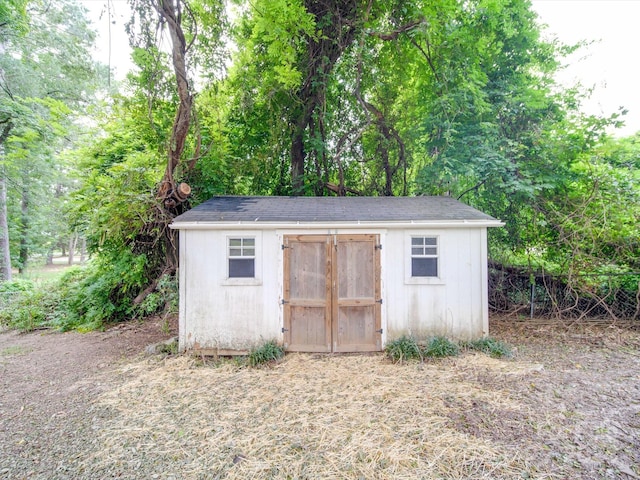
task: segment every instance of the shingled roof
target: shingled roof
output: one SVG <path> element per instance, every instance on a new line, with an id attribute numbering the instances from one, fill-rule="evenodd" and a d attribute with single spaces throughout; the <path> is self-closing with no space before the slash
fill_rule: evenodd
<path id="1" fill-rule="evenodd" d="M 271 197 L 216 196 L 179 216 L 174 219 L 172 226 L 176 228 L 182 228 L 189 224 L 244 223 L 258 224 L 263 223 L 317 223 L 338 222 L 342 223 L 357 222 L 419 222 L 475 222 L 502 225 L 498 220 L 478 210 L 449 197 L 424 196 L 418 197 Z"/>

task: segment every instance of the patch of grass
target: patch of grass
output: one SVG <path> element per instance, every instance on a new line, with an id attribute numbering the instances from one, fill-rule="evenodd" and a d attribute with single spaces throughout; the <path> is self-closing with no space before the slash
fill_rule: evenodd
<path id="1" fill-rule="evenodd" d="M 422 359 L 422 354 L 421 349 L 414 337 L 406 335 L 404 335 L 399 338 L 388 342 L 385 348 L 385 352 L 388 358 L 389 358 L 395 363 L 400 363 L 407 360 L 411 360 Z"/>
<path id="2" fill-rule="evenodd" d="M 485 353 L 494 358 L 511 357 L 512 353 L 510 347 L 503 342 L 491 337 L 487 337 L 467 342 L 465 342 L 464 346 L 469 349 Z"/>
<path id="3" fill-rule="evenodd" d="M 254 367 L 278 360 L 283 357 L 285 353 L 283 347 L 279 345 L 276 341 L 272 340 L 272 341 L 267 342 L 262 345 L 251 350 L 248 356 L 248 362 L 250 366 Z"/>
<path id="4" fill-rule="evenodd" d="M 458 345 L 447 338 L 442 336 L 437 336 L 432 338 L 428 341 L 427 345 L 423 351 L 424 356 L 429 357 L 435 357 L 439 358 L 458 355 L 460 350 Z"/>

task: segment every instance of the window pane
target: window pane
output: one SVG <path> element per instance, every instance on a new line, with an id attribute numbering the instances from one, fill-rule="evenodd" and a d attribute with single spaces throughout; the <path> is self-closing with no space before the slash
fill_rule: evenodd
<path id="1" fill-rule="evenodd" d="M 243 245 L 246 246 L 252 247 L 255 246 L 255 239 L 253 238 L 244 238 L 243 241 Z"/>
<path id="2" fill-rule="evenodd" d="M 412 237 L 411 241 L 412 246 L 419 246 L 424 245 L 424 240 L 426 240 L 422 237 Z"/>
<path id="3" fill-rule="evenodd" d="M 435 237 L 425 237 L 424 240 L 424 244 L 427 245 L 436 246 L 437 244 L 437 238 Z"/>
<path id="4" fill-rule="evenodd" d="M 229 241 L 229 246 L 234 247 L 240 247 L 242 243 L 242 239 L 238 238 L 230 238 Z"/>
<path id="5" fill-rule="evenodd" d="M 424 252 L 425 255 L 437 255 L 437 247 L 425 247 Z"/>
<path id="6" fill-rule="evenodd" d="M 230 256 L 241 256 L 241 251 L 243 251 L 239 248 L 230 248 L 229 253 Z"/>
<path id="7" fill-rule="evenodd" d="M 438 277 L 437 266 L 437 258 L 412 258 L 412 277 Z"/>
<path id="8" fill-rule="evenodd" d="M 255 248 L 253 247 L 248 247 L 250 248 L 245 247 L 243 250 L 243 252 L 242 256 L 255 256 Z"/>
<path id="9" fill-rule="evenodd" d="M 252 278 L 255 276 L 254 259 L 229 259 L 229 278 Z"/>
<path id="10" fill-rule="evenodd" d="M 424 247 L 413 247 L 412 250 L 412 255 L 423 255 L 424 253 Z"/>

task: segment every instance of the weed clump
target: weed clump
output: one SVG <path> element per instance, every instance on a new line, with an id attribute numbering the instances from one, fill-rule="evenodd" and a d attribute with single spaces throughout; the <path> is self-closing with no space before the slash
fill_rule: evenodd
<path id="1" fill-rule="evenodd" d="M 388 358 L 389 358 L 395 363 L 401 362 L 407 360 L 418 359 L 422 359 L 422 354 L 421 349 L 414 337 L 406 335 L 404 335 L 399 338 L 388 342 L 385 348 L 385 352 Z"/>
<path id="2" fill-rule="evenodd" d="M 285 355 L 284 348 L 275 341 L 271 340 L 258 347 L 252 349 L 248 356 L 248 362 L 250 366 L 254 367 L 278 360 Z"/>
<path id="3" fill-rule="evenodd" d="M 390 341 L 385 348 L 386 355 L 395 363 L 410 360 L 422 360 L 426 357 L 440 358 L 450 356 L 455 356 L 459 354 L 459 349 L 458 345 L 445 337 L 439 336 L 430 338 L 426 343 L 422 344 L 416 340 L 413 336 L 408 335 L 405 335 L 395 340 Z"/>
<path id="4" fill-rule="evenodd" d="M 429 340 L 424 350 L 424 356 L 440 358 L 458 355 L 460 350 L 458 345 L 447 338 L 442 336 L 436 336 Z"/>

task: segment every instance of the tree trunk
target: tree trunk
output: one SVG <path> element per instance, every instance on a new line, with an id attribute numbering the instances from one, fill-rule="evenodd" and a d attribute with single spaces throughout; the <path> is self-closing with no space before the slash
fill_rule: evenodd
<path id="1" fill-rule="evenodd" d="M 2 172 L 0 175 L 0 281 L 12 281 L 12 276 L 10 250 L 8 226 L 7 204 L 6 185 L 6 181 L 4 173 L 4 168 L 2 168 Z"/>
<path id="2" fill-rule="evenodd" d="M 306 156 L 304 146 L 304 127 L 296 129 L 292 138 L 291 155 L 291 173 L 292 195 L 302 195 L 304 192 L 304 178 L 305 156 Z"/>
<path id="3" fill-rule="evenodd" d="M 185 184 L 175 185 L 174 173 L 181 160 L 190 127 L 193 100 L 187 75 L 186 59 L 187 45 L 181 22 L 182 17 L 181 0 L 157 0 L 156 9 L 165 21 L 169 31 L 172 43 L 172 58 L 176 82 L 179 103 L 173 125 L 168 154 L 167 164 L 164 175 L 158 190 L 158 195 L 167 210 L 172 210 L 186 199 L 190 192 L 190 187 Z"/>
<path id="4" fill-rule="evenodd" d="M 82 236 L 80 240 L 81 241 L 80 254 L 80 264 L 84 264 L 86 260 L 86 237 Z"/>
<path id="5" fill-rule="evenodd" d="M 25 180 L 21 195 L 21 213 L 20 236 L 19 263 L 19 273 L 23 274 L 27 267 L 29 251 L 29 234 L 30 220 L 29 216 L 30 198 L 30 193 L 27 186 L 27 182 Z"/>
<path id="6" fill-rule="evenodd" d="M 72 233 L 69 239 L 68 265 L 73 265 L 74 255 L 76 248 L 77 241 L 78 237 L 76 233 Z"/>
<path id="7" fill-rule="evenodd" d="M 353 0 L 305 0 L 304 4 L 308 12 L 314 15 L 318 24 L 323 24 L 321 34 L 314 38 L 308 37 L 306 46 L 307 56 L 303 63 L 306 67 L 305 79 L 297 94 L 301 105 L 292 120 L 293 128 L 290 157 L 291 165 L 291 179 L 292 191 L 294 195 L 304 194 L 304 183 L 305 163 L 307 154 L 304 143 L 305 132 L 309 128 L 314 114 L 324 102 L 329 77 L 336 63 L 342 54 L 355 39 L 355 26 L 357 22 L 357 2 Z"/>
<path id="8" fill-rule="evenodd" d="M 12 275 L 9 238 L 8 223 L 6 180 L 6 172 L 4 166 L 0 166 L 0 171 L 0 281 L 12 281 Z M 4 143 L 8 138 L 14 125 L 10 122 L 3 127 L 2 133 L 0 133 L 0 158 L 4 159 Z"/>

